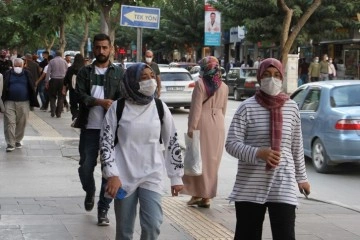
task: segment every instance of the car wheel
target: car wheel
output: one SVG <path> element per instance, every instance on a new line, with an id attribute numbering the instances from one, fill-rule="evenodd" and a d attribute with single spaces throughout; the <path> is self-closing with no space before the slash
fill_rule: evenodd
<path id="1" fill-rule="evenodd" d="M 314 167 L 317 172 L 322 173 L 327 173 L 329 170 L 329 164 L 328 166 L 329 159 L 328 157 L 324 146 L 320 139 L 316 139 L 313 144 L 312 147 L 312 162 Z"/>
<path id="2" fill-rule="evenodd" d="M 234 98 L 236 101 L 240 101 L 241 100 L 241 96 L 238 90 L 236 88 L 234 91 Z"/>

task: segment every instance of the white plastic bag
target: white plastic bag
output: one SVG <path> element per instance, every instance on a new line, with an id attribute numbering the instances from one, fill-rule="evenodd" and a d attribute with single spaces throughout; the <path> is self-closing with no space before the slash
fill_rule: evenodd
<path id="1" fill-rule="evenodd" d="M 202 175 L 202 160 L 201 156 L 200 139 L 200 131 L 198 130 L 194 130 L 193 133 L 193 138 L 188 137 L 187 133 L 185 133 L 185 142 L 186 148 L 185 152 L 184 165 L 184 171 L 185 175 L 192 176 L 198 176 Z"/>

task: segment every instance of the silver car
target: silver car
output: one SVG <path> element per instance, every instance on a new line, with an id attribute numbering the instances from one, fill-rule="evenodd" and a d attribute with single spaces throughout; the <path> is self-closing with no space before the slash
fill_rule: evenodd
<path id="1" fill-rule="evenodd" d="M 290 97 L 298 104 L 300 112 L 305 156 L 310 157 L 317 172 L 326 173 L 331 169 L 331 165 L 347 162 L 360 162 L 360 80 L 341 80 L 337 81 L 323 81 L 306 84 L 299 87 Z"/>
<path id="2" fill-rule="evenodd" d="M 161 86 L 162 84 L 160 99 L 166 103 L 169 107 L 178 108 L 182 107 L 189 108 L 191 103 L 192 94 L 195 84 L 195 83 L 190 74 L 189 71 L 183 68 L 175 67 L 160 67 L 161 79 Z"/>

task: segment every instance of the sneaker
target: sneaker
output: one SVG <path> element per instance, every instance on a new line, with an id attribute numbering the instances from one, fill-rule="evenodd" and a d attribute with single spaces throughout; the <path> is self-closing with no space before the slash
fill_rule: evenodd
<path id="1" fill-rule="evenodd" d="M 98 224 L 96 225 L 101 226 L 107 226 L 111 225 L 109 224 L 109 220 L 107 216 L 107 212 L 108 212 L 107 210 L 99 209 L 98 210 Z"/>
<path id="2" fill-rule="evenodd" d="M 15 150 L 15 147 L 8 144 L 6 150 L 6 152 L 11 152 Z"/>
<path id="3" fill-rule="evenodd" d="M 94 207 L 95 193 L 86 193 L 85 201 L 84 202 L 84 206 L 86 211 L 91 211 L 93 208 Z"/>
<path id="4" fill-rule="evenodd" d="M 16 142 L 15 145 L 15 147 L 19 149 L 23 147 L 21 146 L 23 146 L 21 142 Z"/>

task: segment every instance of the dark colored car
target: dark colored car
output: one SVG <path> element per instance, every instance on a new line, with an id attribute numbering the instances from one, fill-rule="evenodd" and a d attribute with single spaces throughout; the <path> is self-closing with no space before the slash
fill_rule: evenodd
<path id="1" fill-rule="evenodd" d="M 226 76 L 226 78 L 224 82 L 228 85 L 229 89 L 229 96 L 234 96 L 234 99 L 238 101 L 244 98 L 252 96 L 255 94 L 257 88 L 259 87 L 256 76 L 257 72 L 257 68 L 245 68 L 235 67 L 230 69 Z"/>
<path id="2" fill-rule="evenodd" d="M 360 81 L 356 80 L 341 80 L 337 81 L 323 81 L 310 83 L 301 86 L 290 96 L 299 106 L 303 139 L 304 151 L 305 156 L 311 158 L 314 167 L 317 172 L 324 173 L 329 171 L 331 165 L 335 165 L 346 162 L 360 162 Z"/>

